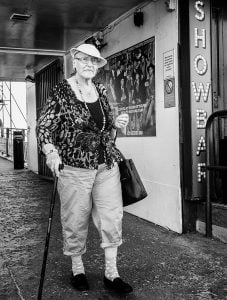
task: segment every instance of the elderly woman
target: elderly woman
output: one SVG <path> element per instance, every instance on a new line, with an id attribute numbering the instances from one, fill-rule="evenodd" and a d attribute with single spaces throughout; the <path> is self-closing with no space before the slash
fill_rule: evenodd
<path id="1" fill-rule="evenodd" d="M 71 256 L 72 262 L 72 271 L 71 282 L 74 287 L 80 291 L 89 290 L 89 285 L 85 273 L 82 256 L 86 251 L 86 243 L 90 214 L 100 235 L 101 241 L 101 246 L 104 250 L 105 258 L 104 286 L 121 293 L 128 293 L 132 291 L 132 287 L 123 281 L 119 276 L 116 262 L 118 246 L 122 244 L 122 219 L 123 215 L 122 196 L 118 163 L 122 159 L 120 151 L 116 148 L 113 137 L 113 130 L 126 127 L 128 123 L 128 114 L 123 114 L 114 119 L 108 101 L 105 86 L 93 81 L 98 69 L 106 64 L 106 60 L 102 57 L 96 47 L 90 44 L 83 44 L 78 47 L 72 47 L 71 52 L 75 75 L 68 79 L 61 82 L 52 90 L 49 98 L 38 121 L 37 130 L 38 141 L 40 148 L 46 156 L 46 164 L 52 171 L 54 175 L 58 176 L 58 191 L 61 203 L 61 217 L 64 246 L 63 251 L 65 255 Z M 59 173 L 59 163 L 64 163 L 64 169 Z M 52 139 L 55 132 L 56 139 Z"/>

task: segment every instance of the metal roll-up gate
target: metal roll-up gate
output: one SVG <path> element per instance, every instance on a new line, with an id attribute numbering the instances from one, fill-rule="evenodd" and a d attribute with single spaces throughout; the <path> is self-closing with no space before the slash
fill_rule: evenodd
<path id="1" fill-rule="evenodd" d="M 35 76 L 36 90 L 36 99 L 37 115 L 37 119 L 38 119 L 42 110 L 44 106 L 47 101 L 50 91 L 55 85 L 63 79 L 63 64 L 62 59 L 57 59 L 47 66 L 38 72 L 37 72 Z M 52 178 L 52 174 L 48 167 L 46 165 L 46 159 L 44 155 L 42 154 L 40 150 L 38 152 L 38 173 L 43 176 L 50 178 Z"/>

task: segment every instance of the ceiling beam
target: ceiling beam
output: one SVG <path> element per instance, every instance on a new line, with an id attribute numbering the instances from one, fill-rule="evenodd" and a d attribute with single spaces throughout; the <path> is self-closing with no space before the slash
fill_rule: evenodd
<path id="1" fill-rule="evenodd" d="M 25 54 L 41 55 L 56 56 L 64 56 L 66 53 L 66 51 L 57 50 L 45 49 L 34 49 L 24 48 L 6 47 L 0 47 L 0 53 L 8 53 Z"/>

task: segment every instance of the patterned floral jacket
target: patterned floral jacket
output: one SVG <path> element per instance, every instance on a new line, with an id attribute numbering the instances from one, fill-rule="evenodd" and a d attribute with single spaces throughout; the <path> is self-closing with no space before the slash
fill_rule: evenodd
<path id="1" fill-rule="evenodd" d="M 95 83 L 106 118 L 106 125 L 105 130 L 101 132 L 90 113 L 86 108 L 83 102 L 78 100 L 68 81 L 64 79 L 61 83 L 57 84 L 52 90 L 45 106 L 41 114 L 37 124 L 37 135 L 39 148 L 42 149 L 43 144 L 47 144 L 50 143 L 55 145 L 62 160 L 63 164 L 81 168 L 94 169 L 98 169 L 98 157 L 99 153 L 98 149 L 101 143 L 104 148 L 106 168 L 110 169 L 113 166 L 114 162 L 119 162 L 122 158 L 120 151 L 116 148 L 113 135 L 112 136 L 113 122 L 113 115 L 107 99 L 106 90 L 103 84 Z"/>

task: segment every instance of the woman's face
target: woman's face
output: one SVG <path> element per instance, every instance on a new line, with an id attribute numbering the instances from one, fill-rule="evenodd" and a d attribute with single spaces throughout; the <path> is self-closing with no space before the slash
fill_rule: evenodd
<path id="1" fill-rule="evenodd" d="M 83 53 L 79 52 L 80 53 L 76 53 L 73 59 L 73 67 L 75 68 L 78 75 L 86 79 L 92 79 L 96 75 L 98 68 L 98 59 L 92 56 L 87 55 Z"/>

